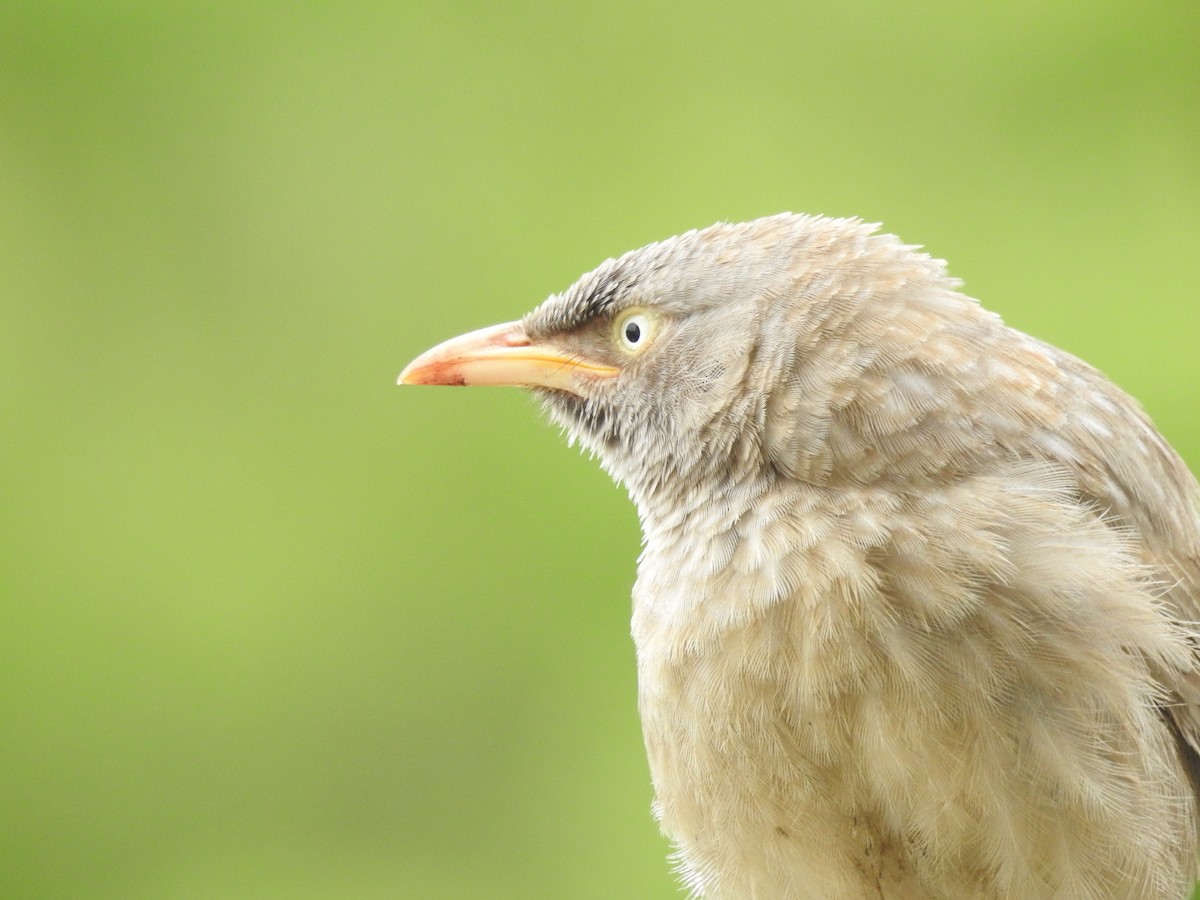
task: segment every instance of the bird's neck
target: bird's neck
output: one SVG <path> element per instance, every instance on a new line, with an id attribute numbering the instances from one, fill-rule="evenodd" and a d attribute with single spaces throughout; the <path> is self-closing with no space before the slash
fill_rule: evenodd
<path id="1" fill-rule="evenodd" d="M 705 534 L 717 534 L 729 528 L 741 518 L 770 487 L 771 478 L 761 470 L 727 470 L 717 477 L 712 473 L 675 472 L 673 476 L 654 479 L 626 479 L 626 488 L 637 509 L 647 550 L 665 552 L 675 545 L 694 543 L 694 534 L 699 527 Z"/>

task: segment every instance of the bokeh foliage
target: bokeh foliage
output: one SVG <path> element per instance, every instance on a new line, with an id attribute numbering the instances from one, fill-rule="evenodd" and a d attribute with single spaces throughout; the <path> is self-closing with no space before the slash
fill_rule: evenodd
<path id="1" fill-rule="evenodd" d="M 595 466 L 564 449 L 518 391 L 396 390 L 394 375 L 414 353 L 451 334 L 516 316 L 605 257 L 693 226 L 790 209 L 867 217 L 946 258 L 970 291 L 1015 324 L 1095 362 L 1140 399 L 1187 458 L 1199 465 L 1200 9 L 1193 0 L 1147 4 L 1106 0 L 998 3 L 454 3 L 80 3 L 0 6 L 0 777 L 0 896 L 18 898 L 675 897 L 653 821 L 636 715 L 627 599 L 639 543 L 635 513 Z"/>

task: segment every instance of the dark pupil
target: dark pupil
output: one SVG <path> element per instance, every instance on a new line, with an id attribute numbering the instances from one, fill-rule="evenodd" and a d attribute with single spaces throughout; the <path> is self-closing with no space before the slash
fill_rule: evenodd
<path id="1" fill-rule="evenodd" d="M 624 334 L 627 341 L 632 344 L 636 344 L 640 340 L 641 334 L 640 326 L 634 321 L 630 321 L 625 325 Z"/>

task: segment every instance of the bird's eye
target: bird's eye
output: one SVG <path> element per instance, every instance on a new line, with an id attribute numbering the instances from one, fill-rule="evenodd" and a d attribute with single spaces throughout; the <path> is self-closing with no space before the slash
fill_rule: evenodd
<path id="1" fill-rule="evenodd" d="M 633 351 L 642 349 L 648 343 L 651 336 L 652 325 L 647 316 L 641 313 L 634 313 L 622 317 L 616 325 L 620 340 L 625 349 Z"/>

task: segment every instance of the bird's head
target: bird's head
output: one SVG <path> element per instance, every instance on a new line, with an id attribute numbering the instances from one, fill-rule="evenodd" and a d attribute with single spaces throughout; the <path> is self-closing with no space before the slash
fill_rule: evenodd
<path id="1" fill-rule="evenodd" d="M 954 304 L 974 305 L 956 293 L 939 263 L 858 221 L 783 214 L 742 224 L 719 224 L 666 240 L 606 261 L 562 293 L 550 297 L 522 319 L 460 336 L 433 348 L 409 364 L 400 376 L 401 384 L 514 385 L 532 389 L 569 438 L 590 449 L 638 501 L 702 480 L 707 484 L 743 481 L 769 469 L 807 479 L 829 478 L 837 462 L 831 443 L 833 420 L 853 403 L 866 372 L 890 354 L 899 358 L 914 336 L 891 326 L 912 297 L 956 298 Z"/>

